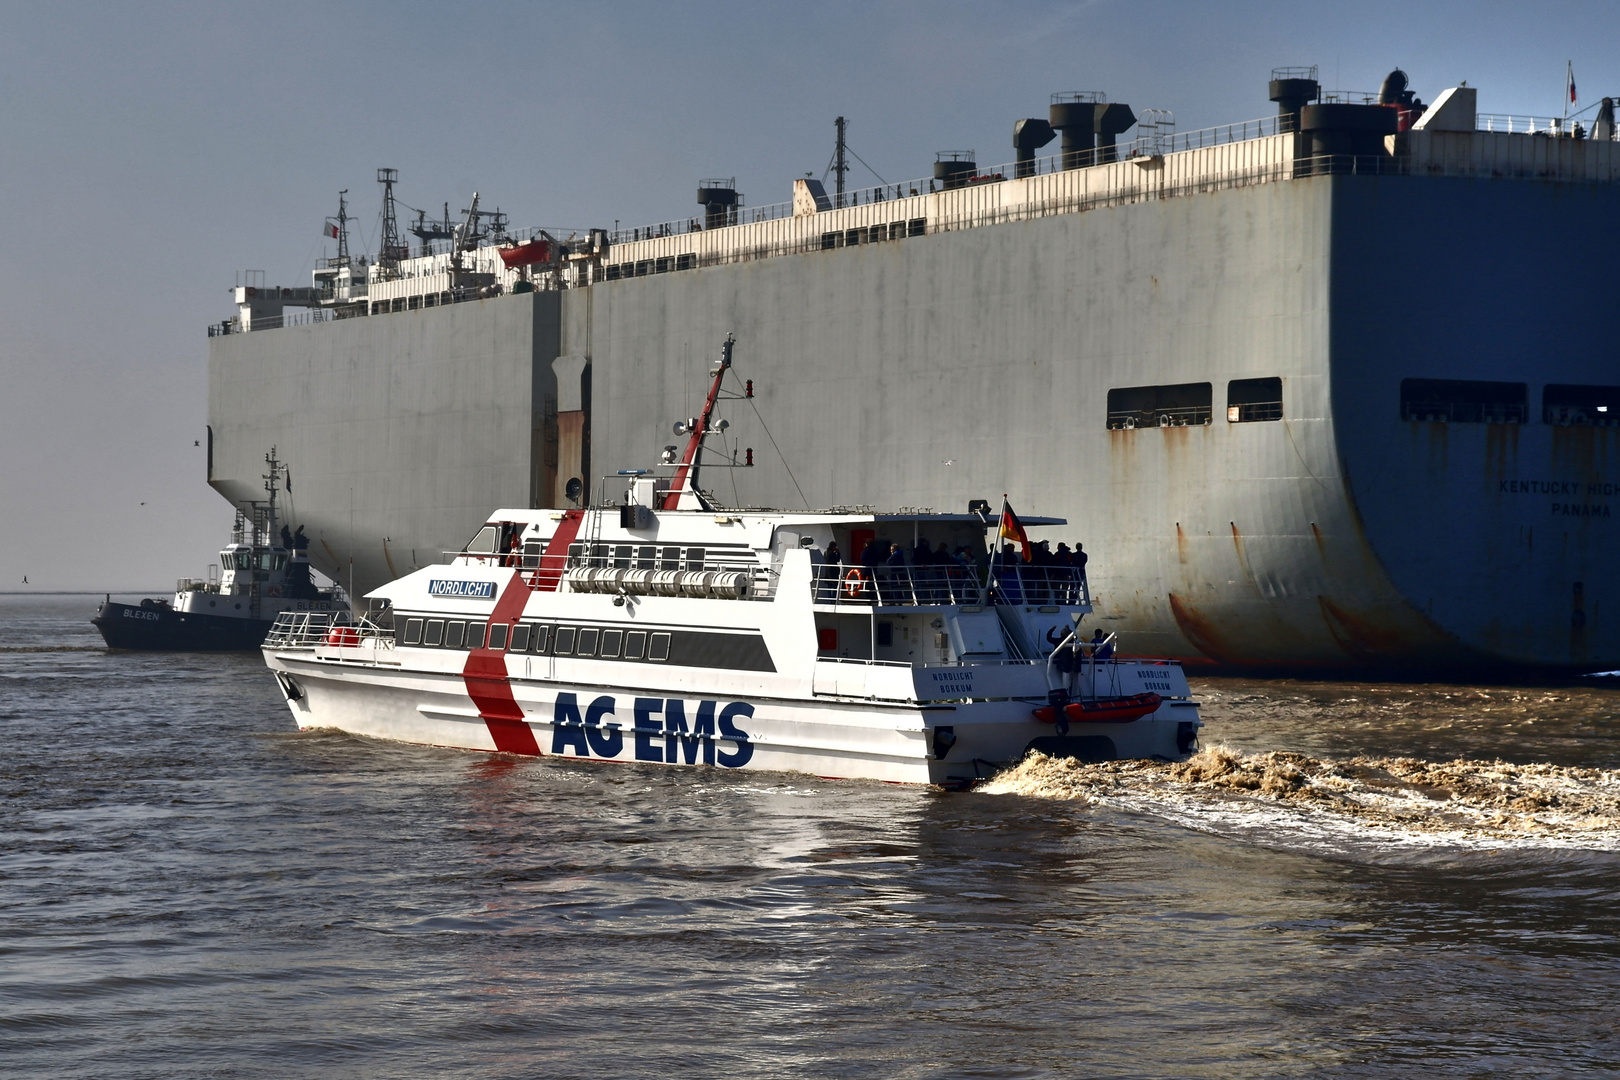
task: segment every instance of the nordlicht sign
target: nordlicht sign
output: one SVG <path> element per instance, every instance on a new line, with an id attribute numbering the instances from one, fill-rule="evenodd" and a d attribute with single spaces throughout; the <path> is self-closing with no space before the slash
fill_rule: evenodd
<path id="1" fill-rule="evenodd" d="M 429 594 L 436 597 L 454 597 L 492 599 L 495 595 L 495 582 L 487 581 L 445 580 L 435 579 L 430 581 Z"/>

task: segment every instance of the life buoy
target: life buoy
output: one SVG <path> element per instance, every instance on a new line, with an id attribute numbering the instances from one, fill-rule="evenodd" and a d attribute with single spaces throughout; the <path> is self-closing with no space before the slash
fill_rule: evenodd
<path id="1" fill-rule="evenodd" d="M 360 636 L 357 628 L 349 626 L 334 626 L 327 636 L 326 643 L 331 646 L 354 647 L 360 645 Z"/>
<path id="2" fill-rule="evenodd" d="M 274 598 L 280 597 L 282 595 L 282 591 L 281 587 L 272 585 L 267 587 L 266 592 L 267 597 Z"/>
<path id="3" fill-rule="evenodd" d="M 852 568 L 844 575 L 842 588 L 846 597 L 850 599 L 859 599 L 866 589 L 866 577 L 860 569 Z"/>

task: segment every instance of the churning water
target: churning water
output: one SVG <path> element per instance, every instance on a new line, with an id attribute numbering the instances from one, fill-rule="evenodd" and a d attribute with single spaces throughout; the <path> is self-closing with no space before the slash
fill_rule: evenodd
<path id="1" fill-rule="evenodd" d="M 1613 1075 L 1620 1055 L 1620 859 L 1613 830 L 1615 769 L 1620 767 L 1620 692 L 1608 690 L 1200 680 L 1211 753 L 1183 767 L 1032 763 L 972 795 L 778 775 L 510 759 L 381 743 L 332 733 L 298 734 L 257 657 L 108 654 L 89 625 L 92 597 L 0 601 L 0 1071 L 17 1076 L 102 1077 L 1094 1077 Z"/>

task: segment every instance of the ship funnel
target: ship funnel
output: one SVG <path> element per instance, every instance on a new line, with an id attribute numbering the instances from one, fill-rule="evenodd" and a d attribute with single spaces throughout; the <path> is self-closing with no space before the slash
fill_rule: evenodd
<path id="1" fill-rule="evenodd" d="M 971 150 L 965 151 L 942 151 L 937 154 L 934 169 L 934 177 L 945 190 L 964 186 L 977 171 L 976 152 Z"/>
<path id="2" fill-rule="evenodd" d="M 1116 161 L 1116 136 L 1126 131 L 1136 123 L 1136 117 L 1128 105 L 1120 103 L 1094 105 L 1094 132 L 1097 137 L 1097 156 L 1099 163 Z"/>
<path id="3" fill-rule="evenodd" d="M 1094 164 L 1094 128 L 1097 105 L 1106 103 L 1106 95 L 1101 91 L 1053 93 L 1049 110 L 1049 126 L 1062 134 L 1062 168 L 1066 170 Z"/>
<path id="4" fill-rule="evenodd" d="M 1592 126 L 1591 137 L 1596 140 L 1614 140 L 1616 131 L 1615 112 L 1615 98 L 1605 97 L 1601 102 L 1598 112 Z"/>
<path id="5" fill-rule="evenodd" d="M 740 198 L 735 188 L 735 178 L 700 180 L 697 192 L 697 201 L 705 207 L 705 229 L 713 229 L 735 223 L 736 211 Z"/>
<path id="6" fill-rule="evenodd" d="M 1014 122 L 1013 143 L 1016 153 L 1015 176 L 1021 178 L 1035 175 L 1035 151 L 1048 144 L 1057 136 L 1049 121 L 1036 118 L 1027 118 Z"/>
<path id="7" fill-rule="evenodd" d="M 1378 103 L 1384 105 L 1392 105 L 1410 102 L 1412 94 L 1408 91 L 1409 79 L 1405 72 L 1398 68 L 1391 71 L 1386 77 L 1381 85 Z"/>
<path id="8" fill-rule="evenodd" d="M 1278 105 L 1280 117 L 1290 118 L 1280 126 L 1283 131 L 1298 130 L 1300 112 L 1306 104 L 1313 102 L 1320 96 L 1320 84 L 1317 78 L 1317 66 L 1306 67 L 1282 67 L 1272 69 L 1269 87 L 1269 99 Z"/>

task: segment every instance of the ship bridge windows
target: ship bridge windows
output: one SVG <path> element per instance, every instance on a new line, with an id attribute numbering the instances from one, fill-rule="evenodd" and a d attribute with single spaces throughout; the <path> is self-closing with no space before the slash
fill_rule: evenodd
<path id="1" fill-rule="evenodd" d="M 498 532 L 498 527 L 494 525 L 484 525 L 466 546 L 465 552 L 475 554 L 494 554 L 496 542 Z"/>
<path id="2" fill-rule="evenodd" d="M 1543 390 L 1543 417 L 1545 423 L 1560 426 L 1592 426 L 1611 427 L 1620 426 L 1620 386 L 1549 384 Z"/>
<path id="3" fill-rule="evenodd" d="M 1149 427 L 1174 427 L 1208 425 L 1212 419 L 1212 383 L 1204 382 L 1110 389 L 1107 400 L 1107 426 L 1110 430 Z"/>
<path id="4" fill-rule="evenodd" d="M 1281 420 L 1283 416 L 1282 380 L 1278 377 L 1231 380 L 1228 385 L 1227 420 L 1234 423 Z"/>
<path id="5" fill-rule="evenodd" d="M 1463 423 L 1525 423 L 1528 419 L 1527 384 L 1520 382 L 1506 382 L 1409 378 L 1402 380 L 1400 391 L 1401 419 L 1407 421 Z"/>

